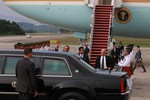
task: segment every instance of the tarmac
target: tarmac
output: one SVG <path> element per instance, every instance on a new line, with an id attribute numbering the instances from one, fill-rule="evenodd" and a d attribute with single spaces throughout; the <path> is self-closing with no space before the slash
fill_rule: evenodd
<path id="1" fill-rule="evenodd" d="M 134 73 L 133 88 L 132 92 L 130 93 L 129 100 L 150 100 L 150 48 L 141 47 L 142 54 L 143 60 L 143 62 L 147 71 L 148 72 L 143 73 L 143 71 L 142 67 L 140 67 L 136 68 Z M 18 42 L 28 43 L 29 41 L 30 43 L 33 42 L 40 41 L 41 39 L 41 41 L 49 39 L 57 39 L 61 37 L 61 38 L 64 37 L 69 37 L 70 35 L 66 36 L 35 36 L 31 38 L 27 38 L 24 36 L 1 36 L 0 39 L 0 49 L 14 49 L 13 45 Z M 72 52 L 77 53 L 78 49 L 79 46 L 75 45 L 70 45 L 71 50 L 69 51 Z M 61 45 L 59 51 L 62 51 L 62 49 L 64 45 Z"/>
<path id="2" fill-rule="evenodd" d="M 141 48 L 143 60 L 143 62 L 147 71 L 148 72 L 143 73 L 143 71 L 142 67 L 139 67 L 135 69 L 134 76 L 133 86 L 133 90 L 130 95 L 130 100 L 150 100 L 150 48 Z"/>

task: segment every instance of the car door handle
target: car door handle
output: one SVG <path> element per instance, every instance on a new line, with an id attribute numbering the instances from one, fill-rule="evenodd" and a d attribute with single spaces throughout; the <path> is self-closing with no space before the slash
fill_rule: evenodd
<path id="1" fill-rule="evenodd" d="M 79 73 L 79 70 L 77 69 L 75 69 L 75 73 Z"/>

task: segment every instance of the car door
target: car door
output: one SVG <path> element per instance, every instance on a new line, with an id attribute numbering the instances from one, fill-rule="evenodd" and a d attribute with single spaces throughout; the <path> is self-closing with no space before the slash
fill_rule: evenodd
<path id="1" fill-rule="evenodd" d="M 43 57 L 42 60 L 41 66 L 42 70 L 41 75 L 40 74 L 38 79 L 43 81 L 44 85 L 44 90 L 42 91 L 45 91 L 46 95 L 46 100 L 48 99 L 49 95 L 50 92 L 53 87 L 58 84 L 62 82 L 66 82 L 65 81 L 70 79 L 72 77 L 72 73 L 71 72 L 68 64 L 66 60 L 62 58 L 56 57 Z"/>
<path id="2" fill-rule="evenodd" d="M 36 100 L 46 100 L 46 97 L 44 89 L 44 84 L 43 80 L 40 79 L 41 74 L 42 70 L 42 67 L 40 66 L 42 62 L 41 57 L 42 56 L 34 56 L 36 55 L 33 56 L 34 60 L 35 67 L 36 73 L 37 82 L 38 90 L 38 97 L 37 95 Z"/>
<path id="3" fill-rule="evenodd" d="M 17 61 L 22 58 L 24 57 L 22 56 L 16 56 L 18 57 L 14 56 L 4 56 L 2 57 L 2 56 L 0 57 L 1 61 L 2 66 L 1 64 L 0 82 L 0 96 L 1 100 L 5 100 L 14 99 L 12 100 L 18 99 L 18 92 L 15 91 L 16 83 L 15 69 Z"/>

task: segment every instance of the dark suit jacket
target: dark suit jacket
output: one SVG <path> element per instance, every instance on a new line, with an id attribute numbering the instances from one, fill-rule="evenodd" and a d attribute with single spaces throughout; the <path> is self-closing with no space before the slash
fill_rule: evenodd
<path id="1" fill-rule="evenodd" d="M 112 68 L 114 66 L 112 64 L 112 60 L 110 56 L 106 56 L 106 64 L 108 68 Z M 100 66 L 100 62 L 101 56 L 100 56 L 96 59 L 96 63 L 95 68 L 100 68 L 101 70 Z"/>
<path id="2" fill-rule="evenodd" d="M 17 62 L 16 69 L 16 74 L 17 80 L 16 91 L 25 93 L 34 94 L 35 91 L 37 91 L 37 84 L 36 80 L 35 67 L 34 63 L 32 62 L 27 58 L 24 58 L 22 59 Z"/>
<path id="3" fill-rule="evenodd" d="M 86 55 L 84 54 L 82 59 L 89 64 L 90 64 L 90 61 L 88 55 Z M 78 54 L 79 56 L 81 55 L 79 54 Z"/>
<path id="4" fill-rule="evenodd" d="M 84 54 L 87 56 L 89 54 L 90 50 L 87 45 L 84 50 Z"/>
<path id="5" fill-rule="evenodd" d="M 111 55 L 113 62 L 114 63 L 118 63 L 119 55 L 119 50 L 117 48 L 115 52 L 113 48 L 111 51 Z M 113 57 L 116 56 L 115 58 Z"/>
<path id="6" fill-rule="evenodd" d="M 141 50 L 139 49 L 136 54 L 135 57 L 137 60 L 142 58 L 141 55 Z"/>
<path id="7" fill-rule="evenodd" d="M 119 45 L 118 48 L 119 52 L 119 56 L 121 56 L 122 52 L 123 54 L 124 46 L 123 45 Z"/>

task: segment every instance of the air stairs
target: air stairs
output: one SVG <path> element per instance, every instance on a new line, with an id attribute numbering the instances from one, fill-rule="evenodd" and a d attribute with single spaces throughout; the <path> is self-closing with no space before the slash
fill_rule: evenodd
<path id="1" fill-rule="evenodd" d="M 109 43 L 111 32 L 112 23 L 113 15 L 113 6 L 111 5 L 95 5 L 94 9 L 93 7 L 94 10 L 93 21 L 94 19 L 93 24 L 92 26 L 91 24 L 92 28 L 91 41 L 91 50 L 90 59 L 91 65 L 94 67 L 95 66 L 96 58 L 101 55 L 100 54 L 101 49 L 105 49 L 108 50 Z"/>

